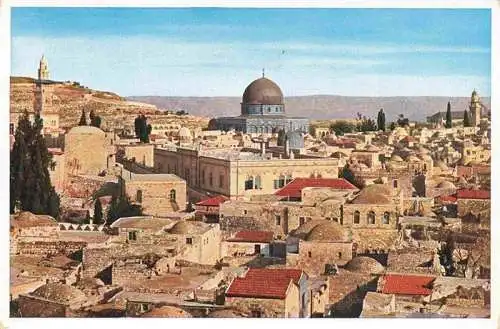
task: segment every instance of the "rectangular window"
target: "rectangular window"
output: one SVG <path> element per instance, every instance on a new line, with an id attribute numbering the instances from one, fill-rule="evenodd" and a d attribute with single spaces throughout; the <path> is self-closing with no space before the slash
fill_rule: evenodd
<path id="1" fill-rule="evenodd" d="M 219 178 L 219 188 L 223 188 L 223 179 L 224 179 L 223 175 L 220 175 Z"/>
<path id="2" fill-rule="evenodd" d="M 299 225 L 303 225 L 305 222 L 305 218 L 303 217 L 299 217 Z"/>
<path id="3" fill-rule="evenodd" d="M 135 231 L 130 231 L 132 232 L 128 232 L 128 240 L 132 241 L 136 241 L 137 239 L 137 232 Z"/>
<path id="4" fill-rule="evenodd" d="M 279 215 L 275 215 L 275 221 L 277 226 L 281 225 L 281 216 Z"/>
<path id="5" fill-rule="evenodd" d="M 192 238 L 186 238 L 186 244 L 192 245 Z"/>

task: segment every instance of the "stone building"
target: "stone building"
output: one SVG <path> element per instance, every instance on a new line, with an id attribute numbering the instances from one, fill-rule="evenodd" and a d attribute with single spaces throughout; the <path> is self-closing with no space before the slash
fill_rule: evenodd
<path id="1" fill-rule="evenodd" d="M 217 129 L 226 131 L 233 129 L 247 133 L 275 133 L 281 130 L 286 132 L 293 131 L 299 131 L 305 133 L 309 131 L 309 123 L 307 118 L 290 117 L 286 117 L 283 93 L 277 84 L 263 75 L 262 78 L 257 79 L 247 86 L 243 94 L 241 106 L 241 115 L 238 117 L 225 117 L 217 118 L 212 124 Z"/>
<path id="2" fill-rule="evenodd" d="M 328 266 L 332 267 L 336 265 L 343 265 L 352 258 L 353 244 L 347 233 L 342 228 L 338 223 L 334 223 L 329 220 L 324 223 L 317 225 L 310 231 L 305 240 L 299 241 L 299 252 L 297 262 L 297 267 L 302 269 L 312 276 L 317 276 L 327 273 Z"/>
<path id="3" fill-rule="evenodd" d="M 121 178 L 121 184 L 124 194 L 129 197 L 131 201 L 141 206 L 145 215 L 164 217 L 173 212 L 182 211 L 186 210 L 186 199 L 187 195 L 186 186 L 186 182 L 177 176 L 170 174 L 138 174 L 122 169 Z"/>
<path id="4" fill-rule="evenodd" d="M 462 218 L 462 222 L 473 223 L 479 228 L 484 229 L 489 229 L 491 226 L 491 200 L 490 191 L 486 190 L 478 190 L 462 189 L 457 191 L 456 195 L 457 201 L 457 208 L 458 216 Z"/>
<path id="5" fill-rule="evenodd" d="M 351 229 L 356 246 L 357 253 L 365 253 L 375 251 L 384 253 L 391 249 L 397 237 L 397 233 L 398 217 L 400 213 L 402 205 L 402 200 L 397 187 L 386 184 L 374 184 L 366 187 L 359 192 L 352 201 L 343 205 L 343 218 L 342 225 Z"/>
<path id="6" fill-rule="evenodd" d="M 18 312 L 21 317 L 68 317 L 72 316 L 73 312 L 84 306 L 87 302 L 87 297 L 83 292 L 76 288 L 71 286 L 59 283 L 49 283 L 40 287 L 30 294 L 25 295 L 21 294 L 18 299 Z"/>
<path id="7" fill-rule="evenodd" d="M 211 150 L 201 150 L 176 147 L 172 149 L 156 148 L 154 156 L 155 170 L 160 173 L 168 173 L 177 175 L 185 180 L 188 186 L 197 189 L 216 194 L 222 194 L 233 199 L 247 196 L 272 194 L 285 185 L 280 182 L 290 181 L 294 178 L 299 177 L 307 178 L 311 177 L 338 178 L 339 163 L 338 159 L 301 156 L 276 158 L 270 154 L 253 152 L 249 150 L 233 149 Z"/>
<path id="8" fill-rule="evenodd" d="M 228 256 L 251 255 L 259 255 L 265 257 L 271 256 L 272 250 L 273 232 L 259 231 L 239 231 L 233 236 L 222 242 L 222 256 L 224 257 Z"/>
<path id="9" fill-rule="evenodd" d="M 66 176 L 71 175 L 98 175 L 115 166 L 115 155 L 114 146 L 109 144 L 109 139 L 106 138 L 106 133 L 100 129 L 92 126 L 75 126 L 65 136 L 65 146 L 64 150 L 65 162 L 65 168 Z"/>
<path id="10" fill-rule="evenodd" d="M 128 145 L 121 147 L 124 151 L 124 155 L 125 159 L 130 160 L 148 167 L 154 167 L 154 145 L 150 144 L 134 144 L 132 145 Z"/>
<path id="11" fill-rule="evenodd" d="M 309 315 L 307 287 L 307 276 L 302 270 L 292 269 L 261 269 L 251 268 L 245 273 L 243 277 L 237 277 L 231 282 L 226 292 L 225 297 L 226 304 L 249 317 L 293 318 L 302 317 L 306 317 Z"/>

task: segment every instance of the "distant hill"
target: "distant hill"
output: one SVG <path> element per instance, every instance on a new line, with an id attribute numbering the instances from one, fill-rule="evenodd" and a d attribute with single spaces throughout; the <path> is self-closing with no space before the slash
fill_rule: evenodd
<path id="1" fill-rule="evenodd" d="M 433 96 L 411 97 L 358 97 L 327 95 L 285 97 L 286 113 L 290 116 L 303 116 L 313 119 L 335 119 L 342 118 L 349 119 L 354 117 L 358 112 L 374 118 L 381 107 L 385 110 L 387 122 L 394 121 L 399 114 L 403 114 L 411 120 L 418 121 L 423 121 L 429 116 L 439 111 L 446 111 L 447 101 L 451 102 L 452 111 L 462 111 L 468 107 L 470 97 L 443 97 Z M 241 98 L 237 97 L 181 97 L 159 96 L 133 96 L 126 99 L 157 105 L 158 108 L 173 110 L 184 110 L 193 115 L 208 117 L 231 116 L 239 115 Z M 481 102 L 490 110 L 490 97 L 484 97 Z"/>

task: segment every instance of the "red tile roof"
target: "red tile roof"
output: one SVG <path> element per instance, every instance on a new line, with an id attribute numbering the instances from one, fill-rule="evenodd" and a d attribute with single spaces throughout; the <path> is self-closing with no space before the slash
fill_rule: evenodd
<path id="1" fill-rule="evenodd" d="M 431 295 L 432 289 L 428 288 L 430 284 L 434 281 L 435 277 L 433 276 L 405 275 L 403 274 L 389 274 L 381 277 L 382 283 L 381 292 L 385 294 L 410 295 Z"/>
<path id="2" fill-rule="evenodd" d="M 346 190 L 357 190 L 357 188 L 349 182 L 343 178 L 332 178 L 334 179 L 326 178 L 295 178 L 294 180 L 276 192 L 275 191 L 275 195 L 285 197 L 301 198 L 302 189 L 309 187 L 326 187 L 335 189 Z"/>
<path id="3" fill-rule="evenodd" d="M 438 200 L 443 203 L 454 203 L 458 200 L 457 199 L 456 195 L 443 195 L 438 197 Z"/>
<path id="4" fill-rule="evenodd" d="M 49 148 L 47 149 L 50 154 L 55 155 L 61 155 L 65 153 L 59 148 Z"/>
<path id="5" fill-rule="evenodd" d="M 256 268 L 250 268 L 243 278 L 235 278 L 226 291 L 226 297 L 242 297 L 255 298 L 278 299 L 282 299 L 286 298 L 286 293 L 291 281 L 293 281 L 297 285 L 302 275 L 302 270 L 296 269 L 270 269 L 264 268 L 260 269 Z"/>
<path id="6" fill-rule="evenodd" d="M 201 206 L 218 206 L 222 203 L 230 199 L 228 197 L 221 195 L 219 195 L 217 196 L 203 200 L 197 203 L 196 204 L 196 205 Z"/>
<path id="7" fill-rule="evenodd" d="M 263 231 L 240 231 L 236 233 L 236 235 L 232 238 L 231 238 L 226 241 L 233 242 L 254 242 L 269 243 L 272 241 L 273 237 L 273 232 Z"/>
<path id="8" fill-rule="evenodd" d="M 490 199 L 490 191 L 488 190 L 479 190 L 463 189 L 457 191 L 457 199 Z"/>

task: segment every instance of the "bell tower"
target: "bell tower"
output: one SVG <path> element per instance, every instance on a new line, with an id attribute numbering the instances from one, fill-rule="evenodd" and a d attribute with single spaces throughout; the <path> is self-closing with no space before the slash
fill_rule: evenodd
<path id="1" fill-rule="evenodd" d="M 476 90 L 472 91 L 470 106 L 471 119 L 471 123 L 473 127 L 479 126 L 481 119 L 481 104 L 478 96 Z"/>
<path id="2" fill-rule="evenodd" d="M 46 59 L 44 55 L 42 55 L 42 57 L 40 60 L 38 72 L 38 80 L 48 80 L 49 78 L 49 73 L 48 64 Z"/>

